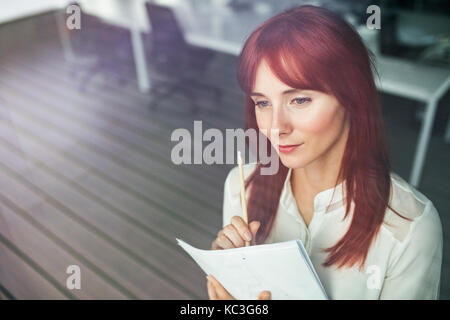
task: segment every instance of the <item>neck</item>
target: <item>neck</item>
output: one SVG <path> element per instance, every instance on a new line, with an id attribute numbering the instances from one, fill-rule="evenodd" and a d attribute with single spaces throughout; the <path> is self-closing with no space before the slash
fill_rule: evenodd
<path id="1" fill-rule="evenodd" d="M 341 183 L 343 179 L 338 176 L 341 162 L 345 148 L 346 139 L 340 139 L 336 145 L 325 154 L 308 165 L 301 168 L 292 169 L 291 180 L 292 189 L 295 190 L 294 194 L 299 195 L 301 194 L 313 197 L 320 192 L 332 188 L 337 184 Z"/>
<path id="2" fill-rule="evenodd" d="M 293 169 L 291 176 L 291 183 L 295 191 L 313 196 L 320 192 L 334 187 L 336 183 L 338 177 L 339 167 L 339 161 L 335 164 L 327 165 L 322 163 L 311 165 L 307 167 L 303 168 Z M 341 179 L 337 182 L 339 183 L 343 180 Z"/>

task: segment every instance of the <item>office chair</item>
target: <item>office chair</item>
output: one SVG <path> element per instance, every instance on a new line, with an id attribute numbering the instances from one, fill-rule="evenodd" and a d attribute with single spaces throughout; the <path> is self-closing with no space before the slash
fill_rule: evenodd
<path id="1" fill-rule="evenodd" d="M 189 98 L 191 111 L 193 113 L 198 113 L 198 107 L 195 102 L 198 93 L 195 89 L 203 92 L 206 90 L 214 93 L 216 101 L 221 99 L 221 93 L 220 89 L 207 83 L 207 75 L 208 67 L 216 55 L 214 51 L 193 46 L 186 43 L 182 30 L 173 12 L 170 8 L 147 2 L 146 8 L 152 29 L 150 42 L 147 47 L 149 55 L 149 65 L 154 68 L 158 75 L 166 77 L 166 81 L 155 81 L 151 92 L 155 95 L 154 101 L 168 95 L 171 89 L 178 89 Z M 157 89 L 163 87 L 167 88 L 165 94 L 158 93 Z M 155 108 L 157 104 L 153 104 L 152 108 Z"/>
<path id="2" fill-rule="evenodd" d="M 132 69 L 133 64 L 130 31 L 104 22 L 99 18 L 81 11 L 81 29 L 71 31 L 71 44 L 77 63 L 72 69 L 71 73 L 73 77 L 77 79 L 78 87 L 80 91 L 86 91 L 92 77 L 98 74 L 104 74 L 120 85 L 125 85 Z"/>

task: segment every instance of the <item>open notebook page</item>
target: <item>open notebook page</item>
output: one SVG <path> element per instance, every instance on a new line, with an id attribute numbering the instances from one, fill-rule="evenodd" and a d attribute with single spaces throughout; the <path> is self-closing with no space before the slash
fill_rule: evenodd
<path id="1" fill-rule="evenodd" d="M 212 274 L 234 298 L 241 300 L 256 300 L 261 291 L 267 290 L 271 291 L 272 299 L 276 300 L 309 299 L 327 299 L 326 293 L 302 244 L 299 239 L 276 243 L 221 250 L 204 250 L 196 248 L 177 238 L 178 244 L 193 258 L 206 274 Z"/>

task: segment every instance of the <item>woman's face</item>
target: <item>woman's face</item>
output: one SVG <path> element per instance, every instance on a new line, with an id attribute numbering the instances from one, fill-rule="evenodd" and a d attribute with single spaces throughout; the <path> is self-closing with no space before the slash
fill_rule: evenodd
<path id="1" fill-rule="evenodd" d="M 250 96 L 254 102 L 256 118 L 259 129 L 265 129 L 267 138 L 271 140 L 271 130 L 278 129 L 278 146 L 272 141 L 273 146 L 279 154 L 281 162 L 288 168 L 302 168 L 314 162 L 335 156 L 337 161 L 338 154 L 342 154 L 348 134 L 348 123 L 345 110 L 338 102 L 335 97 L 318 91 L 308 90 L 300 90 L 290 87 L 283 83 L 273 74 L 265 60 L 262 60 L 257 70 L 254 89 Z"/>

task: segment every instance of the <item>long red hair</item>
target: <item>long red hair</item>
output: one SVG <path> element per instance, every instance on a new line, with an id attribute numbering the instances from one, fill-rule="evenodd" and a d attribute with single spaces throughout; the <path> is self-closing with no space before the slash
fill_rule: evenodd
<path id="1" fill-rule="evenodd" d="M 253 88 L 257 68 L 262 59 L 266 60 L 274 74 L 284 83 L 292 87 L 320 91 L 334 96 L 345 109 L 349 116 L 350 124 L 349 134 L 335 187 L 341 179 L 345 179 L 346 208 L 345 219 L 349 214 L 352 200 L 354 204 L 353 217 L 349 228 L 345 235 L 332 247 L 323 249 L 328 254 L 323 266 L 351 267 L 359 262 L 359 269 L 363 267 L 368 251 L 382 224 L 386 210 L 389 206 L 391 191 L 390 164 L 378 95 L 372 73 L 376 71 L 373 61 L 374 56 L 364 45 L 358 33 L 344 20 L 338 15 L 322 7 L 306 5 L 288 10 L 273 17 L 257 28 L 248 38 L 240 55 L 238 67 L 238 81 L 245 94 L 245 128 L 258 130 L 256 121 L 254 104 L 249 95 Z M 269 234 L 275 219 L 284 182 L 287 176 L 288 170 L 280 161 L 278 174 L 272 175 L 260 175 L 260 168 L 264 165 L 258 162 L 256 169 L 246 180 L 246 187 L 251 185 L 248 203 L 248 221 L 258 220 L 262 223 L 255 239 L 257 244 L 263 243 Z M 276 152 L 271 146 L 269 141 L 267 149 L 272 152 Z"/>

